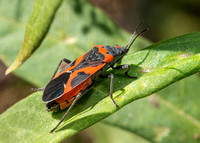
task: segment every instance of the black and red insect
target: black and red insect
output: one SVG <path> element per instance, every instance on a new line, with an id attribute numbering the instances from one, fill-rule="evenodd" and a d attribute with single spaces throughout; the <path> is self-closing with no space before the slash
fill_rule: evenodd
<path id="1" fill-rule="evenodd" d="M 56 69 L 50 81 L 45 88 L 42 99 L 46 103 L 47 111 L 52 111 L 50 110 L 56 111 L 64 109 L 69 106 L 68 110 L 66 112 L 60 121 L 55 128 L 50 131 L 53 132 L 61 123 L 67 115 L 72 107 L 73 107 L 79 98 L 91 88 L 98 77 L 106 77 L 111 79 L 110 84 L 110 97 L 117 108 L 118 106 L 114 99 L 112 95 L 113 83 L 113 79 L 114 77 L 112 73 L 105 75 L 105 71 L 109 68 L 116 69 L 127 69 L 125 75 L 129 77 L 128 72 L 131 66 L 127 64 L 114 67 L 115 63 L 121 59 L 129 50 L 131 46 L 137 37 L 142 33 L 148 29 L 146 29 L 136 35 L 136 30 L 133 34 L 127 45 L 125 47 L 121 46 L 117 46 L 99 45 L 95 46 L 88 52 L 78 58 L 72 62 L 65 58 L 61 60 Z M 58 74 L 56 74 L 63 61 L 67 64 Z"/>

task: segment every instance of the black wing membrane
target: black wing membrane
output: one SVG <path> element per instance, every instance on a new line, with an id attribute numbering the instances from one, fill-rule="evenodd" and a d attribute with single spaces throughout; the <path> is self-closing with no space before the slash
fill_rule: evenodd
<path id="1" fill-rule="evenodd" d="M 56 78 L 50 81 L 45 88 L 42 99 L 45 102 L 49 102 L 57 98 L 61 95 L 62 95 L 64 91 L 65 85 L 67 82 L 71 74 L 71 72 L 66 72 L 62 74 Z"/>
<path id="2" fill-rule="evenodd" d="M 78 85 L 85 80 L 90 76 L 90 74 L 86 74 L 86 73 L 82 71 L 81 73 L 80 71 L 76 77 L 72 79 L 71 84 L 72 88 L 76 87 Z"/>

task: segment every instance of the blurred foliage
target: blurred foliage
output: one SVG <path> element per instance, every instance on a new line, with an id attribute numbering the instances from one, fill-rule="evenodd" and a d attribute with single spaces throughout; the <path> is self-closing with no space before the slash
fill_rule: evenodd
<path id="1" fill-rule="evenodd" d="M 36 0 L 30 17 L 28 23 L 26 27 L 26 31 L 25 33 L 23 42 L 17 57 L 15 61 L 13 63 L 6 71 L 6 75 L 10 73 L 24 63 L 33 53 L 40 45 L 43 39 L 46 35 L 52 22 L 57 10 L 62 2 L 62 0 L 56 0 L 48 1 L 48 2 L 44 0 Z M 20 3 L 19 1 L 18 4 Z"/>
<path id="2" fill-rule="evenodd" d="M 189 0 L 191 1 L 183 0 L 176 0 L 172 1 L 164 0 L 159 1 L 149 0 L 143 0 L 138 13 L 140 13 L 141 18 L 146 20 L 145 21 L 147 25 L 149 25 L 150 29 L 154 29 L 148 32 L 147 35 L 151 40 L 156 41 L 167 39 L 170 37 L 178 36 L 187 33 L 198 31 L 200 30 L 200 18 L 199 20 L 200 14 L 200 10 L 199 12 L 200 6 L 200 1 L 198 0 Z"/>
<path id="3" fill-rule="evenodd" d="M 158 1 L 152 0 L 139 0 L 141 1 L 133 0 L 114 0 L 116 1 L 108 0 L 87 0 L 97 5 L 107 12 L 112 19 L 119 25 L 127 30 L 131 32 L 133 31 L 133 25 L 136 25 L 140 20 L 144 20 L 146 27 L 150 28 L 149 32 L 144 33 L 145 37 L 146 37 L 152 41 L 158 41 L 163 40 L 184 34 L 194 32 L 200 30 L 200 10 L 199 12 L 200 6 L 200 0 L 172 0 L 174 1 L 162 0 Z"/>

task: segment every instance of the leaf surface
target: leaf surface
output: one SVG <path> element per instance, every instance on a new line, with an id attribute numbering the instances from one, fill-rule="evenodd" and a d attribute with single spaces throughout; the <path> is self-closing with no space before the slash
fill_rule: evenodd
<path id="1" fill-rule="evenodd" d="M 164 89 L 148 97 L 141 100 L 137 100 L 104 120 L 103 121 L 104 123 L 119 127 L 129 131 L 139 136 L 144 139 L 154 142 L 162 143 L 167 142 L 189 142 L 194 143 L 199 142 L 200 128 L 200 110 L 199 106 L 200 104 L 199 95 L 200 91 L 199 86 L 200 82 L 200 78 L 198 74 L 192 76 L 175 83 Z"/>
<path id="2" fill-rule="evenodd" d="M 98 9 L 84 1 L 67 0 L 69 1 L 64 1 L 56 16 L 51 28 L 45 40 L 40 47 L 26 63 L 15 72 L 19 76 L 34 84 L 42 87 L 48 82 L 60 59 L 65 57 L 71 60 L 75 59 L 89 50 L 95 45 L 101 44 L 110 45 L 120 44 L 125 46 L 131 35 L 120 29 L 104 14 Z M 200 33 L 193 33 L 155 44 L 143 50 L 134 53 L 135 49 L 148 46 L 149 42 L 141 38 L 137 39 L 130 51 L 118 64 L 131 64 L 130 74 L 139 77 L 137 80 L 130 79 L 124 76 L 124 71 L 114 71 L 110 70 L 107 72 L 114 72 L 114 97 L 120 108 L 133 101 L 147 96 L 181 79 L 198 72 L 200 69 Z M 71 136 L 92 125 L 117 111 L 109 96 L 109 80 L 99 79 L 95 85 L 76 105 L 69 115 L 55 133 L 51 134 L 49 132 L 58 122 L 66 110 L 56 113 L 48 113 L 45 109 L 45 103 L 41 101 L 42 92 L 38 92 L 31 95 L 13 106 L 0 116 L 0 137 L 3 142 L 59 142 L 70 136 Z M 8 66 L 13 61 L 19 46 L 23 40 L 23 35 L 25 27 L 25 22 L 28 18 L 30 11 L 26 4 L 33 5 L 33 1 L 16 1 L 12 4 L 17 6 L 18 14 L 16 17 L 14 8 L 9 6 L 9 1 L 3 0 L 0 6 L 0 19 L 1 23 L 0 32 L 0 57 Z M 145 132 L 145 129 L 141 128 L 139 129 Z M 7 9 L 3 8 L 7 4 Z M 194 131 L 198 131 L 195 126 Z M 6 10 L 10 11 L 8 14 Z"/>
<path id="3" fill-rule="evenodd" d="M 15 61 L 13 63 L 6 71 L 6 75 L 8 74 L 17 68 L 25 62 L 40 45 L 48 30 L 53 20 L 55 14 L 62 1 L 63 0 L 53 0 L 49 1 L 43 0 L 36 0 L 34 6 L 33 10 L 30 17 L 27 25 L 23 42 L 17 57 Z M 18 3 L 20 4 L 19 0 Z"/>
<path id="4" fill-rule="evenodd" d="M 26 141 L 30 140 L 40 142 L 58 142 L 92 125 L 117 111 L 118 110 L 112 102 L 109 96 L 109 80 L 102 80 L 100 79 L 92 89 L 81 99 L 79 101 L 69 114 L 69 115 L 55 133 L 51 134 L 49 132 L 58 122 L 64 113 L 65 111 L 51 114 L 45 111 L 44 104 L 41 100 L 42 92 L 37 92 L 18 103 L 2 114 L 0 121 L 2 127 L 1 129 L 7 128 L 7 130 L 1 130 L 4 140 L 11 139 L 7 136 L 16 136 L 12 133 L 19 132 L 21 133 L 15 137 Z M 147 96 L 181 79 L 199 71 L 200 67 L 200 59 L 198 38 L 200 33 L 196 33 L 194 34 L 186 35 L 166 41 L 150 46 L 150 47 L 135 53 L 131 53 L 124 57 L 120 64 L 124 64 L 127 63 L 132 65 L 131 74 L 139 76 L 139 79 L 135 80 L 127 78 L 122 74 L 116 72 L 114 88 L 114 94 L 115 100 L 120 107 L 120 108 L 133 101 Z M 193 47 L 190 48 L 191 43 L 193 43 Z M 183 42 L 185 38 L 188 41 Z M 168 59 L 169 63 L 166 62 Z M 148 71 L 148 73 L 144 72 Z"/>

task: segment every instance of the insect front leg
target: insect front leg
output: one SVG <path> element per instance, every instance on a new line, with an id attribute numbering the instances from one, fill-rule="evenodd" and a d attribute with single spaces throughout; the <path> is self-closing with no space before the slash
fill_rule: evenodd
<path id="1" fill-rule="evenodd" d="M 130 65 L 128 64 L 123 64 L 125 65 L 121 65 L 116 67 L 111 67 L 112 69 L 117 70 L 123 69 L 127 69 L 127 71 L 125 73 L 126 76 L 130 78 L 136 78 L 138 77 L 128 75 L 128 73 L 130 69 Z"/>
<path id="2" fill-rule="evenodd" d="M 31 88 L 31 91 L 35 92 L 38 91 L 44 91 L 45 88 Z"/>
<path id="3" fill-rule="evenodd" d="M 118 107 L 119 107 L 113 98 L 113 84 L 114 76 L 111 72 L 110 74 L 104 75 L 100 75 L 101 78 L 110 78 L 110 97 L 112 101 L 118 109 Z"/>
<path id="4" fill-rule="evenodd" d="M 74 100 L 68 109 L 59 122 L 56 126 L 56 127 L 52 129 L 50 133 L 52 133 L 56 128 L 57 130 L 57 128 L 63 121 L 68 114 L 69 112 L 78 100 L 83 94 L 82 92 L 79 92 L 77 96 L 73 96 L 76 98 Z"/>
<path id="5" fill-rule="evenodd" d="M 57 72 L 59 68 L 63 61 L 64 62 L 68 64 L 72 63 L 71 62 L 71 61 L 65 58 L 63 58 L 59 63 L 52 77 L 51 76 L 51 81 Z"/>

